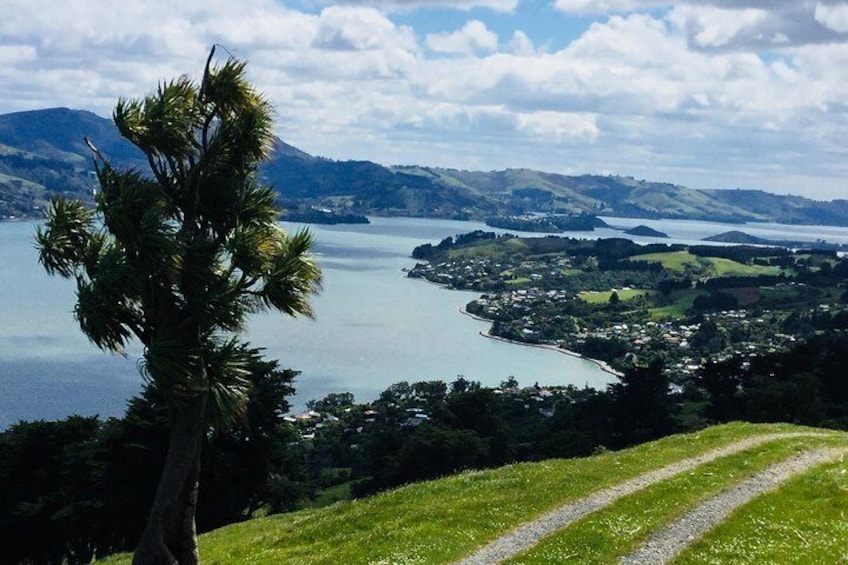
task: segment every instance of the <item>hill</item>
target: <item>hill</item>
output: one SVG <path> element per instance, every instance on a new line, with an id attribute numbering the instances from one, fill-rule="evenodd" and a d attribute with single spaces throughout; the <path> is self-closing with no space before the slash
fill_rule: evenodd
<path id="1" fill-rule="evenodd" d="M 808 241 L 786 240 L 771 240 L 758 237 L 739 231 L 734 230 L 703 238 L 703 241 L 750 245 L 767 246 L 788 248 L 809 249 L 841 251 L 846 251 L 846 245 L 831 243 L 824 240 Z"/>
<path id="2" fill-rule="evenodd" d="M 38 217 L 53 193 L 67 194 L 90 201 L 94 181 L 89 151 L 83 139 L 88 136 L 102 152 L 121 164 L 129 166 L 142 166 L 145 162 L 140 152 L 120 136 L 111 121 L 89 112 L 57 108 L 56 109 L 22 112 L 0 115 L 0 217 Z"/>
<path id="3" fill-rule="evenodd" d="M 370 498 L 323 508 L 264 517 L 222 528 L 201 536 L 201 555 L 207 563 L 494 563 L 517 554 L 511 563 L 614 563 L 622 556 L 634 554 L 630 562 L 640 562 L 637 550 L 656 552 L 642 562 L 659 562 L 655 555 L 682 552 L 676 562 L 762 563 L 766 562 L 835 563 L 843 556 L 846 539 L 843 517 L 848 508 L 848 497 L 844 497 L 844 475 L 848 470 L 846 433 L 784 425 L 730 424 L 670 437 L 614 453 L 609 451 L 588 458 L 517 464 L 493 470 L 468 472 L 436 481 L 414 484 Z M 115 556 L 105 563 L 129 563 L 128 556 Z"/>
<path id="4" fill-rule="evenodd" d="M 666 238 L 670 237 L 666 233 L 659 231 L 644 225 L 640 225 L 633 228 L 624 231 L 625 234 L 641 237 Z"/>
<path id="5" fill-rule="evenodd" d="M 756 245 L 765 245 L 771 243 L 768 240 L 761 238 L 736 230 L 726 232 L 703 238 L 704 241 L 718 242 L 739 244 Z"/>
<path id="6" fill-rule="evenodd" d="M 806 224 L 848 225 L 848 199 L 822 203 L 797 196 L 782 196 L 758 190 L 697 190 L 666 183 L 638 180 L 631 177 L 587 175 L 570 176 L 523 169 L 481 172 L 418 166 L 385 167 L 369 161 L 339 161 L 312 156 L 278 139 L 270 156 L 261 170 L 262 179 L 278 190 L 281 204 L 296 212 L 319 207 L 340 214 L 399 215 L 478 220 L 496 216 L 516 216 L 527 213 L 582 214 L 645 218 L 691 219 L 734 222 L 759 221 Z M 89 152 L 83 141 L 86 136 L 117 165 L 144 167 L 144 161 L 138 151 L 120 138 L 111 121 L 84 111 L 56 108 L 0 115 L 0 218 L 38 216 L 52 193 L 63 193 L 89 200 L 94 183 Z"/>

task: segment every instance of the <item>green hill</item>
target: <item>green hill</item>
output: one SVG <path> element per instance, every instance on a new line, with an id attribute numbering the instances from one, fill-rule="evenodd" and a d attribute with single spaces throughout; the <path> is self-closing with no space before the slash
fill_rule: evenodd
<path id="1" fill-rule="evenodd" d="M 89 137 L 105 155 L 126 166 L 143 166 L 142 154 L 129 143 L 122 139 L 111 122 L 90 112 L 56 108 L 55 109 L 19 112 L 0 115 L 0 218 L 12 216 L 23 217 L 40 216 L 52 193 L 64 193 L 90 201 L 95 182 L 89 151 L 83 138 Z"/>
<path id="2" fill-rule="evenodd" d="M 718 242 L 739 244 L 756 245 L 767 245 L 770 241 L 736 230 L 726 232 L 703 238 L 704 241 Z"/>
<path id="3" fill-rule="evenodd" d="M 786 425 L 729 424 L 690 434 L 673 436 L 618 452 L 605 452 L 588 458 L 517 464 L 493 470 L 468 472 L 435 481 L 411 485 L 369 498 L 322 508 L 259 518 L 216 530 L 201 536 L 201 553 L 204 563 L 307 564 L 500 562 L 484 551 L 501 551 L 506 563 L 612 563 L 644 545 L 656 532 L 710 503 L 739 484 L 751 491 L 751 480 L 771 481 L 780 465 L 792 471 L 778 487 L 739 507 L 696 543 L 685 542 L 686 549 L 674 563 L 835 563 L 844 558 L 848 532 L 844 518 L 848 508 L 848 463 L 841 454 L 848 452 L 848 434 Z M 827 448 L 827 461 L 806 467 L 802 458 L 816 454 Z M 107 559 L 106 563 L 129 563 L 127 555 Z M 501 549 L 488 545 L 501 539 Z"/>
<path id="4" fill-rule="evenodd" d="M 416 166 L 385 167 L 369 161 L 340 161 L 314 157 L 277 139 L 271 155 L 261 169 L 262 180 L 276 188 L 282 205 L 291 209 L 325 208 L 341 214 L 403 215 L 463 219 L 477 219 L 533 213 L 584 214 L 657 219 L 662 218 L 737 222 L 760 221 L 806 224 L 848 225 L 848 199 L 822 203 L 798 196 L 775 195 L 759 190 L 697 190 L 667 183 L 639 180 L 630 177 L 588 175 L 572 176 L 522 169 L 483 172 Z M 86 136 L 116 165 L 146 168 L 139 152 L 120 137 L 110 120 L 82 111 L 56 108 L 0 115 L 0 218 L 15 216 L 39 216 L 50 195 L 59 192 L 90 200 L 94 182 L 89 151 L 83 140 Z"/>

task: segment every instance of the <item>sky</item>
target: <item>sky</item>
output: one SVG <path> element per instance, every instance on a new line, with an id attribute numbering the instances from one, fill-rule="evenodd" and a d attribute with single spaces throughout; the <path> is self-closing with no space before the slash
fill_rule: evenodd
<path id="1" fill-rule="evenodd" d="M 276 108 L 277 133 L 283 140 L 311 154 L 337 159 L 364 159 L 387 165 L 414 164 L 472 170 L 527 168 L 567 174 L 608 174 L 675 183 L 694 188 L 749 188 L 826 200 L 848 197 L 848 0 L 384 0 L 238 0 L 4 0 L 0 28 L 0 113 L 63 106 L 110 116 L 118 97 L 140 97 L 154 90 L 159 82 L 184 74 L 198 79 L 212 44 L 247 62 L 249 77 Z"/>

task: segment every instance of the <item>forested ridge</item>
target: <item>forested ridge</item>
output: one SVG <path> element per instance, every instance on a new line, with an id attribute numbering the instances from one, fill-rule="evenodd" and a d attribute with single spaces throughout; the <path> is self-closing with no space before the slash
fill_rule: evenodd
<path id="1" fill-rule="evenodd" d="M 312 156 L 275 138 L 273 149 L 260 168 L 262 180 L 274 188 L 283 207 L 301 211 L 317 206 L 339 214 L 392 215 L 479 220 L 528 214 L 554 214 L 578 219 L 559 219 L 571 230 L 583 223 L 582 214 L 654 219 L 664 218 L 735 222 L 768 221 L 792 224 L 848 225 L 848 200 L 817 201 L 797 196 L 771 194 L 763 190 L 698 190 L 653 180 L 636 179 L 628 176 L 566 175 L 522 169 L 483 172 L 437 168 L 423 165 L 386 166 L 370 161 L 335 160 Z M 145 168 L 144 156 L 119 136 L 111 121 L 88 112 L 63 108 L 53 108 L 0 115 L 0 218 L 43 217 L 50 197 L 56 194 L 78 197 L 92 204 L 93 172 L 91 157 L 83 141 L 87 135 L 116 166 Z"/>

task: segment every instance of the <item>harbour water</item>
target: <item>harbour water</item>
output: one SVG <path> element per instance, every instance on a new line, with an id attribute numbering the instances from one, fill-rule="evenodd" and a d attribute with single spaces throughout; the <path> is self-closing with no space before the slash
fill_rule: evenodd
<path id="1" fill-rule="evenodd" d="M 458 312 L 475 294 L 451 291 L 417 280 L 407 279 L 401 270 L 415 265 L 409 255 L 414 246 L 486 226 L 476 223 L 404 218 L 373 218 L 370 225 L 310 226 L 317 239 L 316 253 L 324 274 L 324 290 L 314 300 L 316 319 L 293 319 L 278 315 L 259 315 L 251 321 L 248 334 L 253 345 L 266 348 L 266 355 L 280 360 L 281 365 L 301 371 L 292 403 L 295 409 L 302 409 L 306 401 L 339 391 L 352 391 L 360 402 L 371 399 L 393 382 L 440 379 L 449 382 L 460 376 L 494 386 L 513 375 L 523 385 L 541 384 L 603 387 L 614 379 L 591 362 L 544 349 L 521 346 L 483 338 L 478 333 L 488 325 Z M 34 225 L 26 222 L 0 223 L 0 430 L 19 420 L 56 419 L 75 413 L 105 417 L 122 415 L 127 399 L 139 391 L 142 383 L 137 368 L 139 347 L 129 349 L 126 358 L 101 352 L 86 340 L 73 319 L 74 283 L 48 276 L 38 264 L 33 241 Z M 848 243 L 848 228 L 802 227 L 761 224 L 741 227 L 703 222 L 633 220 L 609 218 L 608 223 L 617 227 L 649 226 L 669 234 L 672 241 L 689 242 L 737 228 L 760 237 Z M 622 237 L 619 231 L 607 229 L 567 235 L 578 237 Z M 302 225 L 286 225 L 287 229 L 302 229 Z"/>

